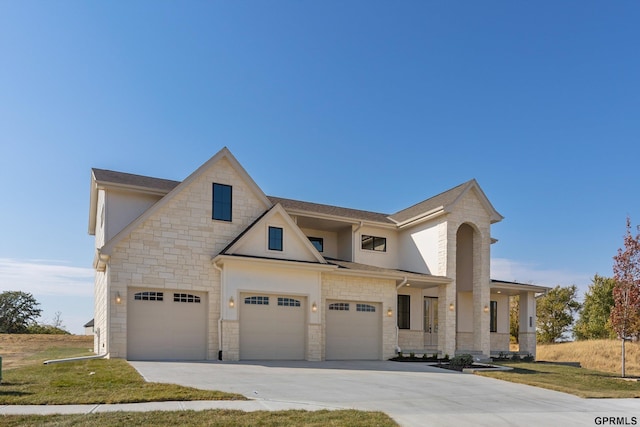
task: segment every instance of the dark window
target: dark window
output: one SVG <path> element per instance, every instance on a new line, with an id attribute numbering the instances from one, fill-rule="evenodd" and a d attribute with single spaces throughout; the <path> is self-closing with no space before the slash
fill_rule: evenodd
<path id="1" fill-rule="evenodd" d="M 163 292 L 144 291 L 146 292 L 139 292 L 134 294 L 134 300 L 155 301 L 163 301 Z"/>
<path id="2" fill-rule="evenodd" d="M 228 185 L 213 183 L 213 207 L 212 218 L 216 220 L 232 221 L 232 187 Z"/>
<path id="3" fill-rule="evenodd" d="M 397 300 L 398 303 L 397 314 L 398 329 L 410 329 L 410 295 L 398 295 Z"/>
<path id="4" fill-rule="evenodd" d="M 173 301 L 176 302 L 195 303 L 199 303 L 201 302 L 200 297 L 195 295 L 183 293 L 174 293 L 173 296 Z"/>
<path id="5" fill-rule="evenodd" d="M 497 301 L 490 301 L 490 332 L 497 332 Z"/>
<path id="6" fill-rule="evenodd" d="M 273 227 L 269 226 L 268 243 L 268 250 L 283 251 L 283 229 L 278 227 Z"/>
<path id="7" fill-rule="evenodd" d="M 269 297 L 265 296 L 253 296 L 249 297 L 244 298 L 244 304 L 251 305 L 269 305 Z"/>
<path id="8" fill-rule="evenodd" d="M 382 237 L 372 236 L 366 235 L 362 235 L 362 243 L 361 245 L 362 249 L 367 250 L 386 252 L 386 238 Z"/>
<path id="9" fill-rule="evenodd" d="M 277 304 L 278 306 L 295 307 L 300 307 L 301 305 L 300 300 L 284 297 L 278 297 Z"/>
<path id="10" fill-rule="evenodd" d="M 376 311 L 375 306 L 368 304 L 362 304 L 358 303 L 357 305 L 356 303 L 356 311 L 361 312 L 374 312 Z"/>
<path id="11" fill-rule="evenodd" d="M 333 304 L 329 304 L 329 310 L 340 311 L 349 311 L 350 307 L 349 308 L 349 303 L 331 303 Z"/>
<path id="12" fill-rule="evenodd" d="M 316 249 L 320 252 L 323 252 L 323 238 L 315 237 L 309 237 L 310 242 L 311 242 Z"/>

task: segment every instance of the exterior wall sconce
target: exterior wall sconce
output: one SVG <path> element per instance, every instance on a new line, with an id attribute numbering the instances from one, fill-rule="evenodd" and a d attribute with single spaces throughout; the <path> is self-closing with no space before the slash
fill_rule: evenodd
<path id="1" fill-rule="evenodd" d="M 119 292 L 116 292 L 116 295 L 115 300 L 116 304 L 120 304 L 122 303 L 122 299 Z"/>
<path id="2" fill-rule="evenodd" d="M 454 311 L 455 307 L 454 303 L 450 303 L 449 306 L 449 311 Z"/>
<path id="3" fill-rule="evenodd" d="M 316 313 L 318 308 L 316 303 L 314 302 L 313 302 L 311 307 L 311 311 L 315 313 L 315 311 Z"/>
<path id="4" fill-rule="evenodd" d="M 230 298 L 228 303 L 230 308 L 234 308 L 235 304 L 235 302 L 233 298 L 234 297 L 230 297 Z"/>
<path id="5" fill-rule="evenodd" d="M 393 311 L 390 306 L 387 311 L 387 315 L 388 317 L 392 317 L 393 315 Z"/>
<path id="6" fill-rule="evenodd" d="M 483 311 L 485 312 L 483 313 L 487 313 L 489 312 L 489 308 L 488 305 L 485 305 Z"/>

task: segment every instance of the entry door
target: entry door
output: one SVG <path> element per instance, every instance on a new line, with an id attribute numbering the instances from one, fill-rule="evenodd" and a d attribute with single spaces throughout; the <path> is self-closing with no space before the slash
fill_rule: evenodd
<path id="1" fill-rule="evenodd" d="M 438 331 L 438 298 L 432 297 L 424 297 L 424 343 L 425 347 L 437 347 Z"/>

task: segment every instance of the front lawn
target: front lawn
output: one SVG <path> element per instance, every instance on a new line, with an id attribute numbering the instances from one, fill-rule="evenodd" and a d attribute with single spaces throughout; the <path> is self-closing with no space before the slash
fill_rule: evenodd
<path id="1" fill-rule="evenodd" d="M 0 404 L 92 404 L 145 402 L 175 400 L 247 400 L 243 395 L 216 391 L 202 390 L 170 384 L 148 383 L 126 361 L 118 359 L 98 359 L 47 365 L 38 364 L 4 371 L 0 392 Z"/>
<path id="2" fill-rule="evenodd" d="M 569 366 L 545 363 L 506 362 L 499 365 L 513 367 L 512 371 L 475 372 L 478 375 L 545 388 L 572 394 L 586 398 L 640 398 L 640 382 L 621 380 L 613 374 Z"/>
<path id="3" fill-rule="evenodd" d="M 0 424 L 7 427 L 40 426 L 51 427 L 66 426 L 98 427 L 109 426 L 140 426 L 144 425 L 163 426 L 267 426 L 311 426 L 315 427 L 334 426 L 367 427 L 372 426 L 389 427 L 398 425 L 389 417 L 382 412 L 366 412 L 353 410 L 319 411 L 308 411 L 294 410 L 273 412 L 269 411 L 245 412 L 233 410 L 206 410 L 204 411 L 181 411 L 167 412 L 157 411 L 140 413 L 128 412 L 118 412 L 83 415 L 19 416 L 0 416 Z"/>

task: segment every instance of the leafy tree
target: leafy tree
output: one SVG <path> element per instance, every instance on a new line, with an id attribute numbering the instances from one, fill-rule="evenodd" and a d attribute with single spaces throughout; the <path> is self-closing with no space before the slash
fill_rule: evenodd
<path id="1" fill-rule="evenodd" d="M 19 291 L 5 291 L 0 294 L 0 333 L 27 333 L 29 326 L 36 324 L 36 320 L 40 315 L 42 310 L 36 307 L 40 304 L 35 299 L 32 294 Z"/>
<path id="2" fill-rule="evenodd" d="M 626 233 L 624 237 L 624 250 L 620 247 L 614 259 L 613 271 L 616 284 L 613 290 L 614 305 L 610 315 L 611 324 L 622 342 L 622 377 L 625 377 L 625 340 L 631 337 L 640 335 L 640 233 L 633 237 L 631 231 L 631 220 L 627 217 L 626 228 Z"/>
<path id="3" fill-rule="evenodd" d="M 561 338 L 563 334 L 569 331 L 574 320 L 574 314 L 580 307 L 580 303 L 576 301 L 577 291 L 577 287 L 574 285 L 566 287 L 557 286 L 541 297 L 537 301 L 537 338 L 540 343 L 552 343 Z"/>
<path id="4" fill-rule="evenodd" d="M 596 274 L 593 279 L 585 296 L 583 305 L 580 311 L 580 316 L 575 325 L 574 330 L 574 334 L 578 340 L 615 338 L 615 332 L 610 321 L 610 313 L 614 303 L 613 290 L 616 283 L 615 279 L 601 276 Z"/>
<path id="5" fill-rule="evenodd" d="M 510 327 L 510 342 L 518 344 L 519 340 L 519 296 L 513 296 L 509 298 L 509 305 Z"/>

